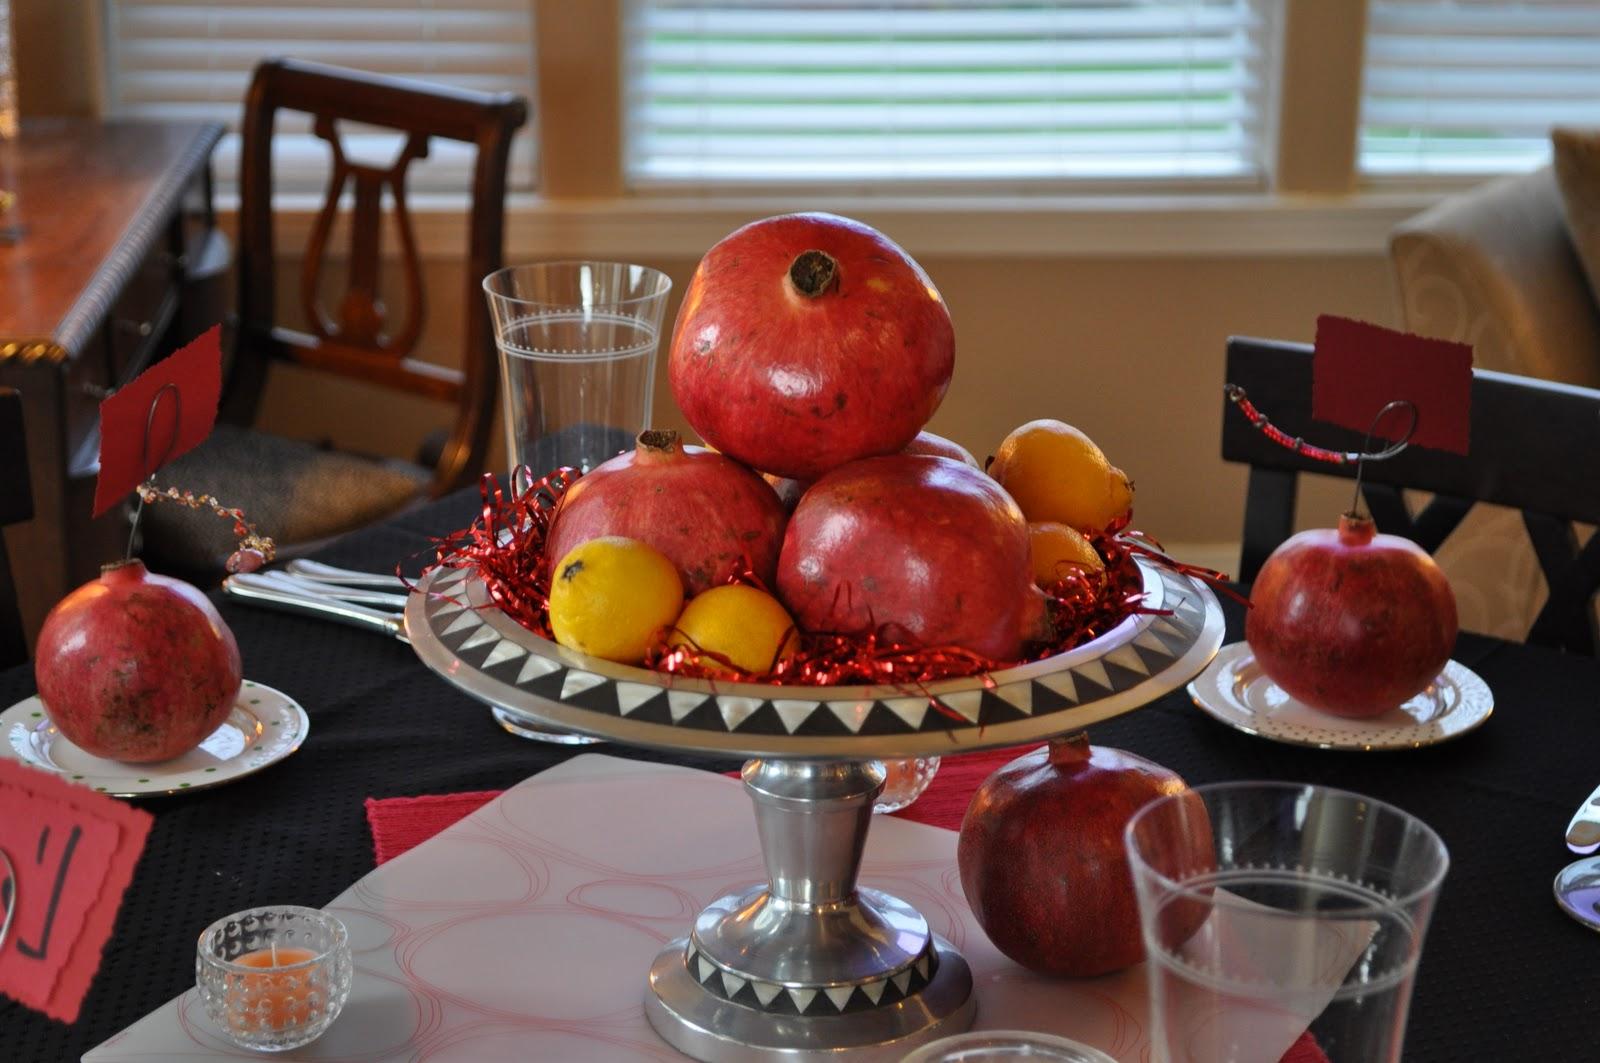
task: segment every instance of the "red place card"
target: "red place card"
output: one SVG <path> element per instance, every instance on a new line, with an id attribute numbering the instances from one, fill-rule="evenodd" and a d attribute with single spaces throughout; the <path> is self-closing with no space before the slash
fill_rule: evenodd
<path id="1" fill-rule="evenodd" d="M 1402 399 L 1411 401 L 1417 409 L 1417 426 L 1410 443 L 1465 455 L 1469 447 L 1472 351 L 1469 344 L 1430 339 L 1350 319 L 1325 314 L 1318 318 L 1313 365 L 1312 416 L 1317 420 L 1365 433 L 1380 410 L 1391 401 Z M 1384 417 L 1373 435 L 1393 441 L 1402 437 L 1410 419 L 1402 410 Z"/>
<path id="2" fill-rule="evenodd" d="M 161 466 L 193 448 L 209 436 L 215 421 L 220 394 L 221 362 L 221 325 L 212 327 L 185 347 L 152 366 L 100 404 L 101 437 L 100 462 L 93 512 L 97 517 L 135 489 Z"/>
<path id="3" fill-rule="evenodd" d="M 67 1024 L 76 1021 L 154 818 L 147 813 L 49 774 L 11 761 L 0 761 L 0 846 L 9 858 L 17 878 L 0 888 L 5 899 L 15 898 L 16 910 L 9 932 L 0 947 L 0 993 Z"/>

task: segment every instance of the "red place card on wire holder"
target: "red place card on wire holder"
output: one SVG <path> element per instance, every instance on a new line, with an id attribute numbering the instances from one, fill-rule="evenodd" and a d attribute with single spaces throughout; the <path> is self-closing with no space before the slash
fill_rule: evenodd
<path id="1" fill-rule="evenodd" d="M 1333 315 L 1318 317 L 1313 364 L 1312 416 L 1317 420 L 1365 433 L 1382 407 L 1394 400 L 1406 400 L 1416 405 L 1417 419 L 1411 444 L 1466 455 L 1470 438 L 1470 408 L 1473 352 L 1471 345 L 1431 339 Z M 1403 411 L 1395 411 L 1381 421 L 1373 435 L 1393 442 L 1404 435 L 1410 420 Z"/>
<path id="2" fill-rule="evenodd" d="M 159 468 L 205 440 L 214 426 L 220 395 L 221 365 L 221 326 L 214 326 L 179 351 L 153 365 L 100 404 L 100 467 L 94 501 L 93 515 L 99 516 L 131 492 Z"/>
<path id="3" fill-rule="evenodd" d="M 14 761 L 0 761 L 0 847 L 10 864 L 10 875 L 0 861 L 0 915 L 15 906 L 0 948 L 0 993 L 62 1022 L 75 1022 L 154 819 L 148 813 Z"/>

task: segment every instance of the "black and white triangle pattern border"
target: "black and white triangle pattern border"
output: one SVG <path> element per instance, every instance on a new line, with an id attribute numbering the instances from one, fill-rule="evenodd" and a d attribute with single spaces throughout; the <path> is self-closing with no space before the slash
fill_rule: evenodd
<path id="1" fill-rule="evenodd" d="M 915 995 L 928 985 L 938 968 L 938 954 L 932 940 L 914 962 L 890 976 L 862 983 L 827 986 L 790 986 L 747 978 L 717 963 L 696 948 L 691 938 L 683 957 L 689 974 L 708 993 L 730 1002 L 770 1013 L 809 1016 L 845 1014 L 890 1005 Z"/>
<path id="2" fill-rule="evenodd" d="M 907 735 L 986 727 L 1078 708 L 1131 689 L 1181 658 L 1196 642 L 1206 622 L 1205 609 L 1191 589 L 1166 572 L 1153 570 L 1164 583 L 1160 600 L 1165 613 L 1147 618 L 1141 631 L 1112 650 L 1067 668 L 1006 682 L 1002 671 L 995 682 L 937 694 L 937 710 L 926 694 L 837 700 L 808 697 L 758 697 L 662 686 L 660 682 L 637 682 L 580 669 L 530 647 L 531 633 L 508 637 L 477 608 L 467 606 L 466 570 L 441 570 L 429 583 L 431 598 L 423 611 L 432 634 L 464 664 L 532 695 L 581 709 L 636 721 L 729 734 L 811 737 Z"/>

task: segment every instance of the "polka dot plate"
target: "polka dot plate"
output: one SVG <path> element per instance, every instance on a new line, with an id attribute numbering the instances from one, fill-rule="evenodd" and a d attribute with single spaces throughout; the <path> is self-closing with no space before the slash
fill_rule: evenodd
<path id="1" fill-rule="evenodd" d="M 0 754 L 44 770 L 56 771 L 72 782 L 112 796 L 130 798 L 169 795 L 207 788 L 250 775 L 279 761 L 298 749 L 310 728 L 306 712 L 295 701 L 275 689 L 246 681 L 227 720 L 194 750 L 166 762 L 139 764 L 103 759 L 87 753 L 63 736 L 51 721 L 40 699 L 33 696 L 0 713 L 0 732 L 7 737 Z"/>
<path id="2" fill-rule="evenodd" d="M 1364 751 L 1409 749 L 1435 744 L 1470 732 L 1490 717 L 1494 701 L 1486 682 L 1465 666 L 1451 659 L 1433 685 L 1395 710 L 1367 719 L 1347 719 L 1314 710 L 1286 694 L 1262 672 L 1245 642 L 1224 645 L 1210 664 L 1186 689 L 1199 709 L 1240 731 L 1279 742 L 1316 748 Z"/>

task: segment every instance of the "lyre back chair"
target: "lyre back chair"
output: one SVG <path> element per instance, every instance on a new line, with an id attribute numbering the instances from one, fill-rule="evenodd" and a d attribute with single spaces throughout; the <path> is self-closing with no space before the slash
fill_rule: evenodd
<path id="1" fill-rule="evenodd" d="M 1527 634 L 1526 641 L 1592 655 L 1600 648 L 1600 632 L 1591 601 L 1600 587 L 1600 533 L 1580 547 L 1575 523 L 1600 524 L 1600 391 L 1474 369 L 1471 396 L 1471 438 L 1467 456 L 1412 447 L 1390 460 L 1366 464 L 1361 493 L 1380 531 L 1410 538 L 1432 554 L 1455 532 L 1476 502 L 1519 509 L 1549 591 Z M 1352 478 L 1356 467 L 1331 465 L 1298 455 L 1263 436 L 1224 398 L 1222 457 L 1250 467 L 1239 578 L 1251 583 L 1269 554 L 1293 532 L 1298 476 L 1304 472 Z M 1327 447 L 1361 449 L 1361 435 L 1311 420 L 1312 348 L 1306 345 L 1236 337 L 1228 342 L 1226 380 L 1245 388 L 1252 402 L 1281 430 Z M 1433 493 L 1427 505 L 1414 514 L 1401 493 L 1407 488 Z"/>
<path id="2" fill-rule="evenodd" d="M 214 492 L 291 550 L 393 513 L 419 497 L 440 494 L 468 482 L 484 468 L 497 391 L 492 324 L 479 286 L 484 276 L 501 267 L 508 160 L 514 134 L 526 119 L 526 102 L 515 94 L 467 91 L 281 58 L 258 65 L 247 93 L 242 131 L 236 306 L 230 337 L 230 358 L 218 431 L 207 443 L 176 463 L 169 479 L 185 488 Z M 454 419 L 430 469 L 395 461 L 377 462 L 251 430 L 272 363 L 280 362 L 454 405 Z M 462 284 L 459 370 L 418 357 L 425 305 L 422 265 L 406 197 L 411 163 L 426 157 L 435 138 L 474 145 Z M 272 203 L 274 127 L 280 111 L 308 114 L 314 134 L 330 146 L 330 173 L 324 202 L 313 224 L 300 268 L 297 295 L 303 327 L 287 327 L 275 287 L 277 254 Z M 171 507 L 155 507 L 147 512 L 149 552 L 190 570 L 214 565 L 233 548 L 225 533 Z M 380 166 L 352 160 L 340 133 L 345 122 L 402 134 L 400 151 Z M 350 205 L 346 278 L 342 295 L 328 304 L 321 298 L 334 227 L 344 197 Z M 380 287 L 386 198 L 396 231 L 403 301 L 393 314 Z"/>

